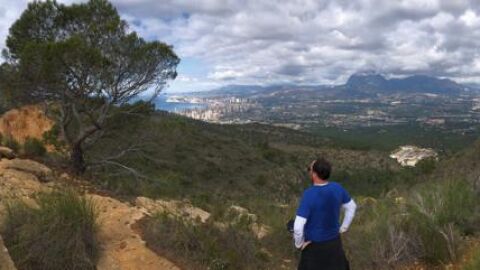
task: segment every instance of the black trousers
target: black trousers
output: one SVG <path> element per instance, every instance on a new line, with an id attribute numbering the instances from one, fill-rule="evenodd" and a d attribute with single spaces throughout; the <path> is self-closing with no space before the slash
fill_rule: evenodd
<path id="1" fill-rule="evenodd" d="M 297 270 L 349 270 L 349 263 L 345 255 L 340 236 L 338 238 L 324 242 L 317 243 L 313 242 L 311 243 L 302 251 L 299 265 Z"/>

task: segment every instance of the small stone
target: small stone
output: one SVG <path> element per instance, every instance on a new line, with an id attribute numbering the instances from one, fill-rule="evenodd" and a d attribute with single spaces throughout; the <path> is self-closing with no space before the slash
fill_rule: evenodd
<path id="1" fill-rule="evenodd" d="M 69 180 L 72 178 L 66 173 L 62 173 L 60 176 L 61 179 L 65 180 Z"/>

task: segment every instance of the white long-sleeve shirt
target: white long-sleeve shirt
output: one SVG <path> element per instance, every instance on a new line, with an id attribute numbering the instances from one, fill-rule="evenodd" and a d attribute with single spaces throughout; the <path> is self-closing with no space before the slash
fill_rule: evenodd
<path id="1" fill-rule="evenodd" d="M 355 215 L 356 210 L 357 206 L 352 198 L 349 202 L 342 205 L 342 208 L 345 212 L 342 224 L 341 224 L 339 232 L 342 233 L 346 232 L 351 224 Z M 294 222 L 294 231 L 293 235 L 296 248 L 301 248 L 305 242 L 304 237 L 304 229 L 307 219 L 303 217 L 297 215 Z"/>

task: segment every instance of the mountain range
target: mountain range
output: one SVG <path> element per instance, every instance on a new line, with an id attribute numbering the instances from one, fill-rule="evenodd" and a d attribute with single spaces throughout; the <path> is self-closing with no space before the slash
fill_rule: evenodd
<path id="1" fill-rule="evenodd" d="M 347 91 L 370 94 L 385 93 L 421 93 L 444 94 L 459 94 L 467 88 L 449 79 L 441 79 L 434 77 L 423 75 L 415 75 L 403 78 L 396 78 L 388 79 L 379 74 L 353 74 L 348 80 L 344 86 Z"/>
<path id="2" fill-rule="evenodd" d="M 424 75 L 414 75 L 402 78 L 386 78 L 384 75 L 372 73 L 355 73 L 349 77 L 345 84 L 335 85 L 291 85 L 293 84 L 264 86 L 258 85 L 229 85 L 209 91 L 190 93 L 199 96 L 233 95 L 246 96 L 250 96 L 261 93 L 275 92 L 295 88 L 308 91 L 329 90 L 329 89 L 338 94 L 350 96 L 367 96 L 381 94 L 397 94 L 426 93 L 448 95 L 458 95 L 464 91 L 477 89 L 471 85 L 463 85 L 449 79 L 445 79 Z"/>

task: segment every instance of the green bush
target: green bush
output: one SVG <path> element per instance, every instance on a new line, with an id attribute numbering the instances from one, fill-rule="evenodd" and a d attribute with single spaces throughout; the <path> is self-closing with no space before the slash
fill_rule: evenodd
<path id="1" fill-rule="evenodd" d="M 471 258 L 473 258 L 461 269 L 466 270 L 476 270 L 480 269 L 480 247 L 477 247 L 477 248 L 474 252 Z"/>
<path id="2" fill-rule="evenodd" d="M 416 261 L 422 261 L 432 264 L 446 264 L 457 261 L 460 256 L 466 236 L 478 230 L 480 198 L 468 183 L 463 181 L 440 181 L 415 187 L 407 197 L 393 191 L 378 199 L 360 199 L 358 211 L 355 220 L 349 232 L 344 235 L 345 243 L 353 269 L 379 269 L 394 268 L 404 265 L 409 265 Z"/>
<path id="3" fill-rule="evenodd" d="M 2 137 L 2 145 L 3 145 L 11 149 L 15 152 L 18 152 L 20 148 L 20 145 L 16 139 L 10 136 L 4 136 L 6 137 Z"/>
<path id="4" fill-rule="evenodd" d="M 246 227 L 230 225 L 225 225 L 223 228 L 212 222 L 208 223 L 196 223 L 186 219 L 176 218 L 171 217 L 164 214 L 159 214 L 146 222 L 143 229 L 144 237 L 149 245 L 165 254 L 173 260 L 182 262 L 187 269 L 210 269 L 214 270 L 227 269 L 263 269 L 268 259 L 261 251 L 258 240 L 253 235 Z"/>
<path id="5" fill-rule="evenodd" d="M 409 230 L 407 224 L 409 216 L 406 212 L 405 206 L 402 197 L 389 196 L 378 200 L 365 200 L 359 208 L 355 222 L 347 233 L 343 237 L 345 244 L 353 269 L 391 269 L 403 265 L 409 265 L 422 256 L 422 245 L 413 231 Z"/>
<path id="6" fill-rule="evenodd" d="M 448 181 L 441 183 L 429 184 L 413 194 L 410 204 L 410 210 L 412 226 L 414 226 L 419 233 L 420 238 L 424 244 L 425 254 L 425 260 L 435 263 L 446 263 L 457 260 L 463 240 L 463 236 L 469 233 L 471 229 L 479 221 L 477 220 L 480 200 L 468 183 L 463 181 Z"/>
<path id="7" fill-rule="evenodd" d="M 415 169 L 421 174 L 430 174 L 433 172 L 434 172 L 438 162 L 436 159 L 437 158 L 428 158 L 426 159 L 421 160 L 416 164 Z"/>
<path id="8" fill-rule="evenodd" d="M 72 190 L 38 194 L 38 207 L 32 207 L 19 200 L 6 204 L 7 211 L 5 225 L 2 231 L 6 245 L 18 269 L 47 269 L 51 270 L 70 269 L 95 269 L 98 250 L 96 239 L 96 212 L 95 207 L 91 201 L 81 197 Z"/>
<path id="9" fill-rule="evenodd" d="M 45 155 L 46 151 L 46 149 L 43 143 L 39 140 L 35 138 L 27 138 L 25 141 L 23 148 L 24 152 L 25 155 L 30 156 L 34 156 L 41 157 Z"/>
<path id="10" fill-rule="evenodd" d="M 61 151 L 65 150 L 66 146 L 66 142 L 58 138 L 60 138 L 60 128 L 58 124 L 59 123 L 55 123 L 49 131 L 44 132 L 42 136 L 42 141 L 46 144 L 52 145 L 54 146 L 56 151 Z"/>

